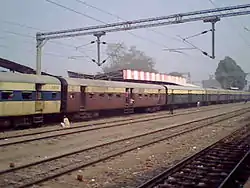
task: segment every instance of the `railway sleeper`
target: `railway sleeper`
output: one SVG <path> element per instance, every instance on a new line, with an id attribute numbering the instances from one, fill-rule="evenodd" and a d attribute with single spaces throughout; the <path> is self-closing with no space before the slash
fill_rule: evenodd
<path id="1" fill-rule="evenodd" d="M 153 180 L 156 182 L 158 181 L 157 186 L 154 185 L 155 188 L 166 187 L 207 187 L 211 188 L 213 187 L 217 187 L 231 174 L 232 170 L 236 167 L 239 162 L 239 159 L 242 159 L 249 151 L 249 147 L 250 137 L 249 132 L 245 132 L 237 137 L 233 136 L 229 139 L 224 140 L 212 147 L 211 149 L 202 151 L 202 152 L 196 154 L 194 158 L 190 158 L 189 160 L 185 160 L 181 163 L 165 172 L 166 174 L 162 180 L 160 180 L 161 178 Z M 244 176 L 244 172 L 242 175 L 238 175 L 238 179 L 230 182 L 233 183 L 244 182 L 248 177 Z M 245 173 L 249 174 L 250 170 L 249 157 L 248 155 L 248 160 L 242 167 L 242 169 L 244 165 Z M 147 186 L 141 186 L 140 188 L 145 187 Z M 225 186 L 228 187 L 233 187 L 231 186 Z"/>

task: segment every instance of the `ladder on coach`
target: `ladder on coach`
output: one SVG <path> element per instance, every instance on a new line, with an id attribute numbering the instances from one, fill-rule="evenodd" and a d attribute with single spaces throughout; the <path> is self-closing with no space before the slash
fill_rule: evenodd
<path id="1" fill-rule="evenodd" d="M 126 105 L 124 109 L 124 114 L 129 114 L 134 113 L 134 107 L 130 105 Z"/>

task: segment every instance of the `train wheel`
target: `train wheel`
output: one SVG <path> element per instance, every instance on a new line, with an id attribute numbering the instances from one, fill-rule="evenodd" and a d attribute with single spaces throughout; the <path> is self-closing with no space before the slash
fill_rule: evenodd
<path id="1" fill-rule="evenodd" d="M 3 129 L 12 128 L 12 124 L 11 120 L 0 120 L 0 128 Z"/>

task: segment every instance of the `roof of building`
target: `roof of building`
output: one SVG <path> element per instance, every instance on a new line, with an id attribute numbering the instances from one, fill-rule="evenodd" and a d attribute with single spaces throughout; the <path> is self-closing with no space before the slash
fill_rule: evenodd
<path id="1" fill-rule="evenodd" d="M 10 69 L 9 70 L 21 73 L 28 74 L 36 74 L 36 71 L 33 69 L 27 66 L 23 65 L 20 64 L 13 61 L 8 60 L 3 58 L 0 58 L 0 67 L 2 67 L 6 69 Z M 48 75 L 52 76 L 53 75 L 43 72 L 42 71 L 42 75 Z"/>
<path id="2" fill-rule="evenodd" d="M 72 71 L 68 71 L 68 73 L 69 77 L 74 78 L 78 78 L 106 80 L 119 81 L 133 82 L 142 83 L 161 84 L 171 84 L 175 85 L 186 84 L 186 80 L 185 78 L 168 75 L 159 73 L 150 72 L 146 72 L 142 71 L 125 69 L 126 70 L 119 70 L 107 73 L 103 73 L 94 75 L 91 75 L 73 72 Z"/>

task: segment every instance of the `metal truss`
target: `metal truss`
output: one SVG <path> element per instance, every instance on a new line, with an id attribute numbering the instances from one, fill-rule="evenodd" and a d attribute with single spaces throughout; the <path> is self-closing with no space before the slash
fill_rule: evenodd
<path id="1" fill-rule="evenodd" d="M 222 18 L 229 17 L 244 15 L 250 14 L 250 4 L 245 4 L 243 5 L 229 6 L 227 7 L 210 9 L 185 13 L 173 14 L 173 15 L 157 17 L 121 22 L 114 23 L 102 25 L 92 26 L 81 28 L 56 31 L 52 32 L 36 33 L 37 46 L 36 44 L 37 50 L 36 64 L 37 70 L 37 74 L 40 75 L 41 73 L 41 57 L 42 47 L 47 40 L 64 38 L 81 36 L 88 35 L 101 36 L 111 32 L 125 31 L 129 30 L 146 28 L 153 27 L 164 26 L 168 25 L 185 23 L 199 21 L 208 22 L 212 22 L 213 38 L 212 42 L 214 46 L 214 24 Z M 214 47 L 213 48 L 213 53 L 212 58 L 214 58 Z"/>
<path id="2" fill-rule="evenodd" d="M 73 29 L 42 33 L 37 33 L 37 39 L 39 40 L 64 38 L 69 37 L 73 37 L 85 35 L 92 35 L 98 33 L 105 33 L 130 30 L 137 29 L 162 26 L 174 24 L 178 24 L 197 21 L 203 21 L 209 19 L 229 17 L 235 16 L 246 15 L 250 14 L 250 4 L 244 4 L 246 5 L 241 5 L 225 7 L 221 8 L 210 9 L 185 13 L 175 14 L 167 16 L 156 17 L 152 18 L 145 19 L 131 20 L 133 21 L 120 22 L 102 25 L 93 26 L 81 28 Z"/>

